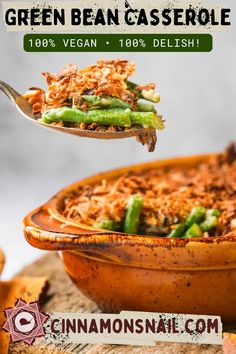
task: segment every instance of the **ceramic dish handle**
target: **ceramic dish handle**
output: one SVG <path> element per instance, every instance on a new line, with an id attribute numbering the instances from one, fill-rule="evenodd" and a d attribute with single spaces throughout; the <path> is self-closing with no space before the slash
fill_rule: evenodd
<path id="1" fill-rule="evenodd" d="M 66 250 L 75 250 L 86 248 L 93 243 L 92 239 L 97 237 L 99 235 L 108 237 L 116 234 L 112 232 L 96 232 L 95 230 L 83 229 L 78 226 L 63 223 L 56 219 L 52 217 L 48 211 L 46 207 L 41 207 L 29 213 L 24 219 L 23 224 L 24 233 L 26 240 L 33 246 L 45 250 L 53 250 L 57 251 Z"/>

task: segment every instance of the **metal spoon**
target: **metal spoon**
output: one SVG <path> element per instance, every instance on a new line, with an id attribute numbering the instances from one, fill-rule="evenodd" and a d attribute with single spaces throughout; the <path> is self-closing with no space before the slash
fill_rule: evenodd
<path id="1" fill-rule="evenodd" d="M 31 106 L 22 96 L 10 86 L 6 83 L 0 80 L 0 90 L 5 93 L 12 102 L 17 108 L 24 117 L 28 119 L 32 122 L 38 125 L 61 132 L 79 136 L 83 137 L 101 139 L 118 139 L 132 137 L 136 136 L 138 142 L 142 143 L 143 145 L 147 145 L 148 151 L 152 152 L 155 148 L 156 140 L 156 133 L 155 129 L 149 128 L 133 128 L 127 129 L 123 131 L 100 131 L 84 130 L 77 127 L 66 127 L 43 123 L 40 118 L 42 117 L 38 114 L 36 115 L 34 114 Z"/>

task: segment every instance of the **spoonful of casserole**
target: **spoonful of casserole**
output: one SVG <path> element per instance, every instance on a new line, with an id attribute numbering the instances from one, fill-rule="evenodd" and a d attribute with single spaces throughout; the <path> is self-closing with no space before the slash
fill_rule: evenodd
<path id="1" fill-rule="evenodd" d="M 155 90 L 155 84 L 151 83 L 141 86 L 127 80 L 135 71 L 136 67 L 134 63 L 126 60 L 100 60 L 95 64 L 79 71 L 76 66 L 71 63 L 58 74 L 43 73 L 47 83 L 47 90 L 35 87 L 30 88 L 23 96 L 19 95 L 17 101 L 13 99 L 22 113 L 32 119 L 37 123 L 46 127 L 75 135 L 93 138 L 108 139 L 116 139 L 136 136 L 138 141 L 147 145 L 149 151 L 154 151 L 156 142 L 156 129 L 160 130 L 164 128 L 164 123 L 161 116 L 158 116 L 154 104 L 159 102 L 160 98 L 159 94 Z M 3 90 L 9 95 L 10 91 L 17 93 L 8 86 L 9 90 Z M 3 89 L 4 82 L 0 87 Z"/>

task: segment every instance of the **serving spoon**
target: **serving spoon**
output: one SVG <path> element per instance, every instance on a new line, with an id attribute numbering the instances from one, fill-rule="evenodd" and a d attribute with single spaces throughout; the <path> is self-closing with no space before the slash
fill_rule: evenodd
<path id="1" fill-rule="evenodd" d="M 156 139 L 157 141 L 155 129 L 151 128 L 133 128 L 127 129 L 123 131 L 100 131 L 84 130 L 77 127 L 65 127 L 57 125 L 47 124 L 41 121 L 41 115 L 37 114 L 38 115 L 34 114 L 31 106 L 26 99 L 9 85 L 6 83 L 0 80 L 0 90 L 5 93 L 12 102 L 23 116 L 32 122 L 43 127 L 58 131 L 64 133 L 70 134 L 82 137 L 101 139 L 118 139 L 132 137 L 136 137 L 138 142 L 144 145 L 147 145 L 148 151 L 152 151 L 155 149 Z"/>

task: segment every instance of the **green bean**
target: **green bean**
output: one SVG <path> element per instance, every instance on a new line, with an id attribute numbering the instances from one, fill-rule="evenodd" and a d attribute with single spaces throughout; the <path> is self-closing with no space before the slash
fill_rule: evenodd
<path id="1" fill-rule="evenodd" d="M 203 230 L 201 231 L 210 231 L 217 227 L 218 223 L 218 219 L 217 217 L 213 215 L 214 216 L 208 216 L 205 221 L 203 221 L 200 225 L 201 229 Z"/>
<path id="2" fill-rule="evenodd" d="M 207 218 L 209 216 L 214 216 L 219 217 L 221 213 L 218 209 L 208 209 L 206 213 Z"/>
<path id="3" fill-rule="evenodd" d="M 193 224 L 197 224 L 203 220 L 205 216 L 206 210 L 205 208 L 201 206 L 197 206 L 192 209 L 190 214 L 188 216 L 185 223 L 186 227 L 190 228 Z"/>
<path id="4" fill-rule="evenodd" d="M 161 118 L 154 113 L 152 112 L 137 112 L 131 111 L 130 114 L 131 124 L 138 124 L 144 127 L 145 128 L 153 128 L 161 130 L 165 128 L 164 123 Z"/>
<path id="5" fill-rule="evenodd" d="M 183 224 L 180 224 L 176 225 L 176 228 L 171 230 L 172 231 L 168 234 L 167 238 L 179 238 L 183 237 L 185 230 L 185 224 L 181 223 Z"/>
<path id="6" fill-rule="evenodd" d="M 152 112 L 156 113 L 156 111 L 154 105 L 152 104 L 140 102 L 137 102 L 137 107 L 139 111 L 144 112 Z"/>
<path id="7" fill-rule="evenodd" d="M 189 238 L 202 237 L 202 231 L 199 225 L 195 223 L 194 224 L 193 223 L 189 229 L 185 232 L 184 236 L 185 238 Z"/>
<path id="8" fill-rule="evenodd" d="M 53 109 L 44 113 L 41 120 L 45 123 L 60 122 L 58 121 L 68 122 L 85 123 L 87 124 L 96 123 L 100 125 L 113 125 L 127 127 L 131 127 L 130 114 L 130 109 L 122 110 L 108 110 L 110 109 L 104 110 L 89 110 L 85 112 L 79 109 L 75 108 L 63 107 L 64 108 Z"/>
<path id="9" fill-rule="evenodd" d="M 82 95 L 82 97 L 90 107 L 97 108 L 120 108 L 124 109 L 129 108 L 131 109 L 131 105 L 129 103 L 118 98 L 107 96 L 102 96 L 86 95 Z M 144 112 L 156 112 L 154 105 L 141 102 L 137 102 L 137 106 L 139 111 Z"/>
<path id="10" fill-rule="evenodd" d="M 135 91 L 136 93 L 140 93 L 140 90 L 137 90 L 136 88 L 138 85 L 137 84 L 127 80 L 126 83 L 128 87 L 129 90 L 133 92 Z"/>
<path id="11" fill-rule="evenodd" d="M 108 109 L 88 110 L 85 112 L 81 110 L 76 108 L 62 107 L 63 108 L 53 109 L 44 113 L 43 112 L 42 121 L 45 123 L 59 122 L 60 121 L 74 123 L 85 123 L 87 124 L 96 123 L 100 125 L 113 125 L 125 127 L 131 127 L 131 125 L 137 124 L 147 128 L 164 129 L 164 124 L 161 118 L 152 112 L 135 112 L 128 109 Z"/>
<path id="12" fill-rule="evenodd" d="M 129 90 L 137 95 L 138 98 L 142 98 L 152 102 L 157 103 L 160 101 L 160 95 L 152 89 L 148 90 L 138 90 L 137 87 L 138 85 L 132 82 L 128 81 L 126 81 L 127 85 Z"/>
<path id="13" fill-rule="evenodd" d="M 210 231 L 218 226 L 218 216 L 220 215 L 220 211 L 217 209 L 206 209 L 202 206 L 198 206 L 193 208 L 187 218 L 183 223 L 176 225 L 176 228 L 171 231 L 167 236 L 167 238 L 179 238 L 184 237 L 188 238 L 197 237 L 202 237 L 202 233 L 206 231 Z"/>
<path id="14" fill-rule="evenodd" d="M 148 89 L 150 90 L 142 90 L 141 92 L 142 98 L 143 98 L 147 100 L 152 102 L 157 103 L 160 101 L 160 97 L 159 93 L 154 91 L 153 89 Z"/>
<path id="15" fill-rule="evenodd" d="M 119 230 L 120 226 L 116 221 L 108 219 L 104 219 L 99 221 L 93 226 L 98 229 L 103 229 L 112 231 L 116 231 Z"/>
<path id="16" fill-rule="evenodd" d="M 121 109 L 131 108 L 130 104 L 118 98 L 107 96 L 102 96 L 86 95 L 82 95 L 82 98 L 92 107 L 99 108 L 97 107 L 106 108 L 123 108 Z"/>
<path id="17" fill-rule="evenodd" d="M 140 222 L 140 216 L 142 208 L 143 202 L 143 197 L 136 195 L 130 197 L 128 204 L 128 208 L 126 214 L 124 224 L 124 232 L 127 233 L 134 234 L 138 232 L 138 230 Z"/>

